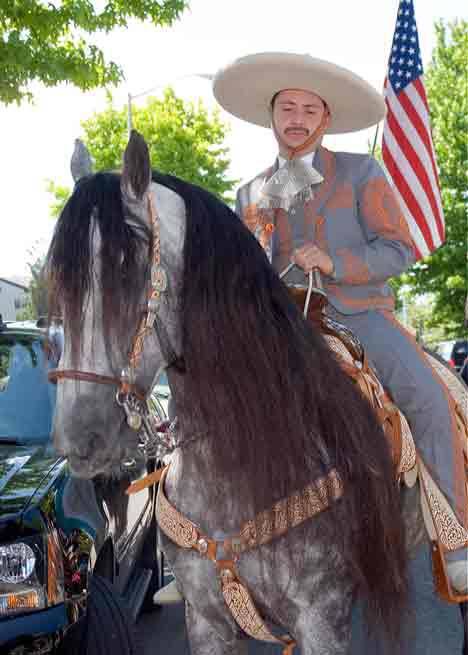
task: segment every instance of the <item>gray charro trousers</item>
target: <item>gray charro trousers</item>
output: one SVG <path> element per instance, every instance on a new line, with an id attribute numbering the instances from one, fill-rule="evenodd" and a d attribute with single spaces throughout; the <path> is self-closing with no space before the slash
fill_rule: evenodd
<path id="1" fill-rule="evenodd" d="M 375 310 L 353 315 L 344 315 L 329 307 L 327 314 L 349 328 L 361 341 L 365 349 L 370 363 L 374 368 L 382 384 L 409 422 L 419 453 L 465 529 L 468 527 L 468 513 L 462 445 L 454 426 L 446 387 L 433 370 L 415 339 L 397 322 L 392 312 Z"/>

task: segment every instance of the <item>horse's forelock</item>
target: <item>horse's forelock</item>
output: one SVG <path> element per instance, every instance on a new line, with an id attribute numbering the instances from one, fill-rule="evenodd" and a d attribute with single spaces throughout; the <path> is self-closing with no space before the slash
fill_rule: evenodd
<path id="1" fill-rule="evenodd" d="M 50 312 L 63 314 L 65 331 L 70 344 L 73 361 L 78 362 L 81 347 L 85 306 L 92 288 L 102 296 L 100 321 L 96 320 L 96 325 L 101 324 L 105 340 L 110 352 L 112 344 L 121 344 L 124 352 L 128 345 L 129 331 L 136 326 L 139 301 L 145 282 L 147 267 L 146 257 L 141 257 L 140 242 L 148 243 L 150 239 L 143 226 L 137 231 L 127 223 L 122 200 L 119 175 L 108 173 L 98 173 L 79 182 L 67 202 L 58 221 L 49 251 L 47 260 L 50 282 Z M 98 273 L 98 285 L 95 277 Z"/>

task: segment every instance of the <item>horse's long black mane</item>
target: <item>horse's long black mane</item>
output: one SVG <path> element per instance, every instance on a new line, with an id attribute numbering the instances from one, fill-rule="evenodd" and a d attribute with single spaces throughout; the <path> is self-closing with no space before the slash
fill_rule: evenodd
<path id="1" fill-rule="evenodd" d="M 117 342 L 126 353 L 139 313 L 141 291 L 148 279 L 148 263 L 147 255 L 151 241 L 149 230 L 143 223 L 136 221 L 138 229 L 126 222 L 120 186 L 120 176 L 114 173 L 102 172 L 81 179 L 63 208 L 52 239 L 45 266 L 49 273 L 49 315 L 64 315 L 66 332 L 71 338 L 72 355 L 76 361 L 79 356 L 84 305 L 91 290 L 96 261 L 100 260 L 101 266 L 99 272 L 103 303 L 103 326 L 107 344 Z M 97 257 L 92 251 L 95 229 L 99 229 L 101 249 Z M 141 249 L 142 241 L 149 246 Z"/>
<path id="2" fill-rule="evenodd" d="M 349 566 L 374 616 L 379 616 L 392 631 L 398 625 L 406 589 L 404 536 L 391 457 L 382 432 L 366 401 L 341 370 L 320 334 L 304 320 L 255 239 L 231 210 L 208 192 L 175 178 L 153 172 L 153 180 L 174 190 L 185 202 L 187 218 L 182 302 L 183 354 L 185 365 L 185 414 L 190 416 L 191 427 L 207 433 L 215 466 L 232 489 L 240 470 L 246 473 L 248 484 L 238 488 L 239 500 L 262 510 L 270 508 L 273 502 L 309 484 L 335 466 L 344 484 L 345 496 L 330 509 L 330 532 Z M 121 314 L 123 297 L 129 307 L 136 307 L 147 270 L 138 258 L 139 235 L 125 223 L 118 175 L 99 174 L 80 182 L 61 215 L 48 257 L 55 299 L 63 308 L 72 334 L 77 335 L 82 306 L 91 283 L 92 257 L 89 246 L 93 215 L 97 217 L 102 239 L 100 259 L 102 271 L 103 321 L 109 336 L 122 334 L 125 321 L 115 324 L 115 318 Z"/>
<path id="3" fill-rule="evenodd" d="M 304 319 L 285 286 L 275 273 L 258 242 L 230 209 L 206 191 L 176 179 L 155 174 L 152 179 L 171 188 L 184 198 L 187 212 L 187 227 L 184 258 L 183 319 L 184 334 L 183 345 L 186 372 L 185 393 L 192 410 L 189 419 L 210 435 L 210 447 L 217 471 L 221 471 L 234 489 L 239 470 L 245 471 L 249 484 L 236 490 L 240 502 L 254 503 L 257 510 L 269 509 L 276 499 L 286 497 L 334 467 L 338 468 L 346 491 L 342 502 L 336 503 L 331 512 L 336 520 L 334 536 L 343 546 L 344 554 L 361 586 L 361 590 L 387 624 L 394 627 L 404 604 L 405 572 L 404 538 L 394 471 L 384 435 L 366 401 L 338 365 L 321 335 Z"/>

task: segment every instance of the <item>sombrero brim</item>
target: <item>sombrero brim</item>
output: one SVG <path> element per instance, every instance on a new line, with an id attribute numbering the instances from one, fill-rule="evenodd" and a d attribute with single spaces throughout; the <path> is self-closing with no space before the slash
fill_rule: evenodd
<path id="1" fill-rule="evenodd" d="M 329 62 L 306 55 L 287 53 L 260 53 L 240 58 L 219 71 L 214 78 L 213 91 L 216 99 L 225 110 L 237 117 L 251 123 L 266 127 L 271 126 L 270 103 L 276 93 L 285 89 L 298 89 L 310 91 L 320 96 L 327 104 L 331 113 L 331 120 L 327 133 L 342 133 L 356 131 L 367 128 L 379 122 L 385 115 L 385 105 L 383 97 L 369 83 L 350 71 Z"/>

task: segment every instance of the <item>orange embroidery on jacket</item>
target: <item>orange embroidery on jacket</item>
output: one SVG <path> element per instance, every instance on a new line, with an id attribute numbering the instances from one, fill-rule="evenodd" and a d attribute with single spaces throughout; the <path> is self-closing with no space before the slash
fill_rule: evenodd
<path id="1" fill-rule="evenodd" d="M 261 213 L 256 204 L 250 204 L 245 207 L 242 215 L 243 221 L 246 225 L 250 231 L 254 233 L 261 219 Z"/>
<path id="2" fill-rule="evenodd" d="M 370 279 L 370 273 L 368 267 L 364 261 L 355 255 L 349 250 L 345 249 L 341 249 L 336 252 L 337 256 L 342 257 L 343 267 L 343 273 L 344 281 L 349 284 L 362 285 L 369 283 Z"/>
<path id="3" fill-rule="evenodd" d="M 354 202 L 354 194 L 352 184 L 346 183 L 336 187 L 336 188 L 329 200 L 326 202 L 326 206 L 327 210 L 348 209 L 353 208 Z"/>
<path id="4" fill-rule="evenodd" d="M 275 226 L 268 211 L 261 209 L 255 204 L 249 204 L 243 212 L 243 221 L 251 232 L 255 235 L 263 248 L 267 246 L 275 229 Z"/>
<path id="5" fill-rule="evenodd" d="M 339 284 L 324 278 L 326 288 L 331 296 L 336 298 L 344 306 L 353 310 L 353 313 L 370 309 L 386 309 L 390 311 L 394 309 L 394 300 L 393 296 L 373 295 L 368 295 L 363 298 L 355 298 L 350 296 L 343 287 Z"/>
<path id="6" fill-rule="evenodd" d="M 315 242 L 318 247 L 323 251 L 328 253 L 328 244 L 326 236 L 326 224 L 325 220 L 323 216 L 319 215 L 316 220 L 315 233 Z"/>
<path id="7" fill-rule="evenodd" d="M 363 188 L 361 197 L 360 210 L 366 224 L 372 231 L 386 239 L 399 241 L 408 246 L 413 247 L 413 243 L 408 226 L 401 209 L 392 189 L 384 177 L 378 177 L 370 180 Z"/>
<path id="8" fill-rule="evenodd" d="M 292 232 L 288 214 L 284 209 L 275 210 L 277 242 L 277 252 L 275 258 L 275 267 L 279 270 L 284 269 L 290 261 L 293 247 L 292 236 Z"/>

